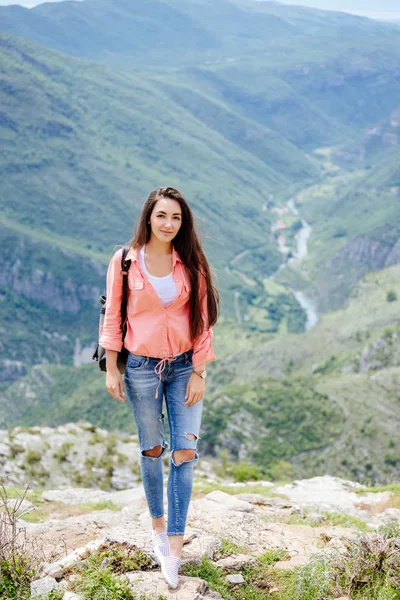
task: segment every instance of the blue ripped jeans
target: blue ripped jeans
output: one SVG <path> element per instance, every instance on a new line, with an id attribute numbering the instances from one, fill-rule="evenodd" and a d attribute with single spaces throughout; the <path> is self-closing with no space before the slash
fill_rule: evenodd
<path id="1" fill-rule="evenodd" d="M 197 450 L 194 459 L 183 461 L 178 467 L 174 461 L 174 451 L 184 449 L 197 449 L 203 405 L 201 401 L 192 406 L 184 406 L 187 385 L 193 370 L 192 351 L 178 355 L 174 360 L 167 360 L 160 376 L 154 370 L 161 359 L 129 354 L 124 378 L 127 397 L 132 408 L 137 426 L 141 453 L 141 471 L 143 484 L 151 517 L 158 518 L 164 516 L 163 485 L 163 468 L 162 459 L 168 446 L 164 436 L 163 396 L 165 397 L 166 406 L 170 430 L 170 468 L 167 491 L 168 505 L 168 535 L 183 535 L 185 528 L 192 488 L 194 463 L 198 460 Z M 162 446 L 162 454 L 158 457 L 147 456 L 142 453 L 157 446 Z"/>

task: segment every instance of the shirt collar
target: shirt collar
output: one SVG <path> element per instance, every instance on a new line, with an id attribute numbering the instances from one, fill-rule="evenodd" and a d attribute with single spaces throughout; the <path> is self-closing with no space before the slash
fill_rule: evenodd
<path id="1" fill-rule="evenodd" d="M 127 255 L 127 260 L 132 259 L 130 260 L 137 261 L 138 261 L 138 250 L 137 248 L 133 248 L 131 247 L 128 252 Z M 172 247 L 172 254 L 173 266 L 174 268 L 177 262 L 183 263 L 178 253 L 175 249 L 176 248 Z"/>

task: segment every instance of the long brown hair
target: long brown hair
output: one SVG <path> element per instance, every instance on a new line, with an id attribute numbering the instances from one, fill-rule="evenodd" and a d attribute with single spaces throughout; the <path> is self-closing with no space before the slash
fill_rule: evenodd
<path id="1" fill-rule="evenodd" d="M 130 245 L 135 248 L 143 247 L 151 238 L 151 228 L 149 221 L 157 201 L 162 198 L 167 198 L 175 200 L 179 203 L 182 211 L 182 224 L 172 243 L 179 255 L 189 275 L 191 287 L 190 300 L 190 327 L 191 337 L 193 341 L 206 329 L 215 325 L 219 312 L 219 294 L 213 283 L 210 268 L 206 257 L 203 251 L 195 230 L 193 214 L 186 200 L 179 191 L 171 187 L 159 187 L 150 193 L 144 205 L 136 226 L 134 236 Z M 201 313 L 201 298 L 199 298 L 199 278 L 204 276 L 206 285 L 208 316 L 208 323 L 205 323 Z"/>

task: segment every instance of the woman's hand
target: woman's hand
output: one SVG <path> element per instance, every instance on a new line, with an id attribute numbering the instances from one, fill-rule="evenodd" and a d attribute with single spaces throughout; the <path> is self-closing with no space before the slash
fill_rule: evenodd
<path id="1" fill-rule="evenodd" d="M 106 383 L 107 391 L 115 398 L 121 402 L 125 402 L 125 398 L 124 387 L 121 375 L 117 367 L 111 369 L 107 369 L 106 379 Z"/>
<path id="2" fill-rule="evenodd" d="M 202 400 L 204 396 L 205 390 L 205 380 L 196 374 L 192 373 L 187 386 L 185 398 L 187 400 L 183 406 L 191 406 Z"/>

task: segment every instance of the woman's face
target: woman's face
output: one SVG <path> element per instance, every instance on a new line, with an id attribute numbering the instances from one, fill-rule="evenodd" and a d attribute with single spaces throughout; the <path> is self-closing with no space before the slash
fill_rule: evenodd
<path id="1" fill-rule="evenodd" d="M 177 234 L 182 224 L 182 211 L 179 203 L 175 200 L 168 198 L 161 198 L 156 203 L 151 214 L 149 223 L 151 227 L 152 236 L 154 235 L 157 239 L 163 242 L 171 242 Z"/>

